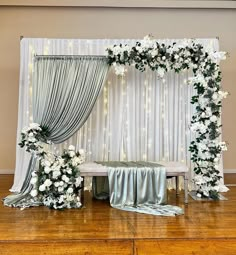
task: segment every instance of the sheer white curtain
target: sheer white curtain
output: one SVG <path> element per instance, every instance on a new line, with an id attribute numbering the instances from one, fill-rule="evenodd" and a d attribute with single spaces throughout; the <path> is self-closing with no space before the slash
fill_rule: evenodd
<path id="1" fill-rule="evenodd" d="M 78 148 L 84 148 L 87 152 L 87 161 L 102 160 L 143 160 L 156 161 L 160 160 L 185 162 L 191 168 L 190 154 L 188 150 L 190 142 L 193 138 L 189 126 L 194 109 L 190 102 L 191 98 L 194 93 L 194 89 L 185 83 L 191 72 L 185 72 L 178 74 L 171 72 L 166 75 L 163 80 L 159 80 L 154 72 L 148 70 L 142 73 L 129 66 L 125 77 L 117 77 L 111 67 L 107 81 L 101 94 L 89 118 L 83 127 L 69 140 L 58 146 L 53 146 L 52 150 L 59 151 L 73 143 Z M 33 70 L 33 54 L 67 55 L 105 55 L 106 46 L 121 43 L 135 44 L 136 39 L 124 39 L 120 40 L 108 39 L 85 40 L 75 39 L 38 39 L 24 38 L 21 42 L 21 56 L 18 121 L 17 138 L 17 143 L 19 142 L 20 132 L 24 126 L 28 125 L 31 120 L 32 105 L 31 100 L 31 78 Z M 19 191 L 23 183 L 30 155 L 16 146 L 16 165 L 14 183 L 11 191 Z M 211 47 L 217 51 L 219 47 L 217 39 L 196 39 L 206 47 Z M 171 40 L 158 40 L 159 42 L 170 43 L 182 40 Z M 194 174 L 190 172 L 190 178 Z"/>

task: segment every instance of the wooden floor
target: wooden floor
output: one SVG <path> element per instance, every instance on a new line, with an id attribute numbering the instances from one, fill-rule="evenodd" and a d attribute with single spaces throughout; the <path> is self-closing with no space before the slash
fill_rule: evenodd
<path id="1" fill-rule="evenodd" d="M 226 201 L 195 201 L 189 198 L 189 204 L 185 207 L 183 193 L 176 199 L 174 191 L 168 193 L 169 204 L 178 205 L 184 208 L 185 212 L 184 216 L 170 217 L 153 216 L 122 211 L 111 208 L 108 201 L 97 201 L 92 199 L 89 193 L 86 194 L 86 201 L 85 208 L 60 211 L 51 210 L 45 207 L 36 207 L 23 210 L 5 207 L 1 203 L 0 208 L 0 255 L 29 255 L 49 254 L 58 255 L 93 255 L 112 255 L 116 254 L 129 255 L 191 255 L 195 255 L 236 254 L 236 187 L 230 187 L 230 191 L 224 195 L 229 199 Z M 12 176 L 8 175 L 0 175 L 0 197 L 1 199 L 8 194 L 8 190 L 12 184 Z"/>

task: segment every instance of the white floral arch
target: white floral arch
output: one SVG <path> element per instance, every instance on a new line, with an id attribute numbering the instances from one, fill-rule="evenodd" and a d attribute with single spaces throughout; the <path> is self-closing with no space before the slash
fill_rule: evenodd
<path id="1" fill-rule="evenodd" d="M 196 186 L 197 195 L 214 199 L 218 199 L 219 197 L 221 175 L 219 169 L 219 164 L 221 157 L 222 151 L 227 150 L 226 143 L 220 141 L 221 129 L 221 113 L 222 101 L 229 93 L 221 90 L 221 74 L 219 66 L 219 61 L 226 58 L 225 52 L 214 52 L 210 49 L 204 48 L 201 44 L 197 44 L 192 40 L 183 40 L 181 44 L 174 43 L 171 45 L 160 44 L 149 36 L 145 36 L 143 40 L 136 42 L 135 46 L 124 45 L 122 44 L 112 46 L 107 49 L 108 55 L 108 64 L 114 66 L 116 75 L 124 75 L 125 71 L 125 66 L 130 65 L 134 65 L 137 70 L 145 71 L 147 67 L 156 72 L 161 79 L 167 71 L 173 70 L 178 73 L 183 70 L 192 68 L 194 76 L 187 81 L 196 89 L 197 95 L 192 97 L 191 103 L 196 105 L 196 113 L 192 116 L 191 125 L 191 130 L 196 133 L 196 140 L 191 142 L 189 149 L 192 154 L 191 160 L 195 163 L 194 171 L 196 175 L 193 180 Z"/>

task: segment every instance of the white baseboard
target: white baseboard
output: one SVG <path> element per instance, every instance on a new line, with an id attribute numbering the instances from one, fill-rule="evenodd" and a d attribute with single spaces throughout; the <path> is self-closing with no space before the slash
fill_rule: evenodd
<path id="1" fill-rule="evenodd" d="M 3 174 L 14 174 L 14 169 L 0 169 L 0 175 Z"/>
<path id="2" fill-rule="evenodd" d="M 231 173 L 235 174 L 236 173 L 236 169 L 224 169 L 224 174 L 231 174 Z"/>

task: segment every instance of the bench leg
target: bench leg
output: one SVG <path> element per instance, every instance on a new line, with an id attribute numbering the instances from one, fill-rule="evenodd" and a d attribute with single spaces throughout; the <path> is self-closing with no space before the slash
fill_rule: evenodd
<path id="1" fill-rule="evenodd" d="M 176 196 L 180 195 L 179 194 L 179 177 L 177 176 L 175 177 L 176 185 Z"/>
<path id="2" fill-rule="evenodd" d="M 184 185 L 185 199 L 185 203 L 188 204 L 188 180 L 187 176 L 184 176 Z"/>

